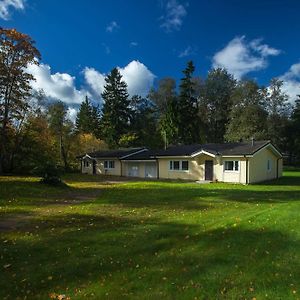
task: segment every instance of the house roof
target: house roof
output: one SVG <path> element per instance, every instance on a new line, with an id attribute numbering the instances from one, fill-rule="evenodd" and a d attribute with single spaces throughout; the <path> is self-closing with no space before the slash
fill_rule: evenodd
<path id="1" fill-rule="evenodd" d="M 78 157 L 81 158 L 87 155 L 91 157 L 92 158 L 116 158 L 120 159 L 125 158 L 129 155 L 131 155 L 135 153 L 138 153 L 142 151 L 146 151 L 147 149 L 146 149 L 142 147 L 138 148 L 128 148 L 113 150 L 108 150 L 91 152 L 80 156 Z"/>
<path id="2" fill-rule="evenodd" d="M 171 146 L 164 150 L 149 150 L 145 148 L 130 148 L 114 150 L 100 151 L 92 152 L 86 154 L 92 158 L 116 158 L 121 159 L 126 161 L 149 160 L 153 160 L 159 157 L 169 157 L 192 156 L 199 154 L 202 152 L 206 152 L 213 155 L 230 156 L 236 156 L 253 155 L 258 151 L 266 146 L 270 145 L 274 151 L 280 154 L 281 156 L 281 152 L 269 141 L 254 141 L 254 143 L 250 142 L 221 143 L 197 144 L 189 145 Z M 84 157 L 86 155 L 83 155 L 78 158 Z"/>
<path id="3" fill-rule="evenodd" d="M 254 141 L 253 146 L 251 142 L 246 142 L 224 143 L 220 143 L 200 144 L 188 145 L 176 146 L 170 147 L 165 150 L 158 152 L 157 156 L 161 157 L 168 156 L 189 156 L 194 155 L 202 151 L 207 152 L 214 155 L 231 156 L 244 155 L 252 155 L 259 150 L 269 144 L 271 144 L 270 141 Z"/>

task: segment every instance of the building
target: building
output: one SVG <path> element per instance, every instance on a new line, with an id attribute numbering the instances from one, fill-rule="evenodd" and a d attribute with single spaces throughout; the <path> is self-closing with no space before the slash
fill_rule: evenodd
<path id="1" fill-rule="evenodd" d="M 145 178 L 180 179 L 200 181 L 215 181 L 248 184 L 278 178 L 282 176 L 282 153 L 269 141 L 253 141 L 248 143 L 244 142 L 238 143 L 208 144 L 200 145 L 200 144 L 176 146 L 170 147 L 165 150 L 149 150 L 145 148 L 136 148 L 93 152 L 80 156 L 82 173 L 127 176 Z"/>

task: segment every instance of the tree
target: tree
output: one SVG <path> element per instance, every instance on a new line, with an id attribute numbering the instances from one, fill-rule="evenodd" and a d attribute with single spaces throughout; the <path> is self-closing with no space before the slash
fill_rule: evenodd
<path id="1" fill-rule="evenodd" d="M 179 139 L 182 143 L 186 144 L 190 144 L 200 142 L 200 119 L 198 114 L 198 110 L 197 99 L 195 91 L 195 83 L 192 78 L 195 68 L 192 61 L 189 61 L 186 68 L 183 72 L 184 76 L 181 80 L 180 87 L 180 91 L 178 105 L 178 122 L 179 120 L 178 129 Z"/>
<path id="2" fill-rule="evenodd" d="M 118 69 L 114 68 L 109 75 L 105 78 L 106 84 L 104 88 L 102 95 L 104 102 L 102 113 L 101 126 L 101 132 L 104 140 L 111 148 L 120 146 L 120 139 L 123 134 L 126 134 L 129 128 L 130 120 L 129 96 L 127 91 L 127 87 L 126 82 L 122 81 L 122 77 Z"/>
<path id="3" fill-rule="evenodd" d="M 172 78 L 168 77 L 160 80 L 158 84 L 158 88 L 155 90 L 153 87 L 151 90 L 148 97 L 155 105 L 157 111 L 156 112 L 158 128 L 164 141 L 165 147 L 169 144 L 177 144 L 178 142 L 178 101 L 176 91 L 176 81 Z"/>
<path id="4" fill-rule="evenodd" d="M 268 120 L 267 118 L 268 126 L 268 132 L 267 137 L 275 144 L 283 150 L 285 149 L 286 139 L 283 133 L 286 125 L 287 125 L 289 116 L 290 115 L 291 107 L 288 101 L 288 96 L 284 93 L 282 89 L 283 81 L 276 79 L 272 79 L 268 88 L 266 95 L 266 105 L 268 113 Z"/>
<path id="5" fill-rule="evenodd" d="M 71 121 L 67 119 L 67 107 L 62 101 L 57 101 L 49 106 L 48 113 L 49 128 L 51 129 L 53 133 L 56 137 L 57 147 L 59 150 L 59 160 L 63 162 L 64 167 L 66 171 L 69 169 L 69 160 L 70 148 L 72 144 L 73 132 L 74 126 Z"/>
<path id="6" fill-rule="evenodd" d="M 87 96 L 86 96 L 85 100 L 82 102 L 79 110 L 77 114 L 75 123 L 76 125 L 76 130 L 83 133 L 90 133 L 92 130 L 91 122 L 92 110 L 92 106 Z"/>
<path id="7" fill-rule="evenodd" d="M 159 80 L 157 89 L 152 88 L 149 93 L 149 99 L 155 104 L 157 108 L 159 113 L 162 115 L 166 113 L 168 104 L 170 99 L 174 99 L 174 97 L 176 97 L 176 80 L 170 77 L 167 77 L 160 80 Z"/>
<path id="8" fill-rule="evenodd" d="M 78 113 L 77 112 L 76 120 L 75 125 L 76 123 L 76 130 L 83 133 L 93 133 L 94 135 L 98 135 L 99 133 L 99 124 L 100 116 L 98 108 L 92 105 L 87 96 L 86 96 L 85 100 L 82 102 Z"/>
<path id="9" fill-rule="evenodd" d="M 30 95 L 31 90 L 30 81 L 35 78 L 25 70 L 29 64 L 38 64 L 38 60 L 40 59 L 40 53 L 34 45 L 34 41 L 28 35 L 18 32 L 14 29 L 6 29 L 0 28 L 0 172 L 1 174 L 6 166 L 4 163 L 8 161 L 9 151 L 9 141 L 8 136 L 15 129 L 13 129 L 15 122 L 21 119 L 28 106 L 27 100 Z"/>
<path id="10" fill-rule="evenodd" d="M 131 144 L 137 146 L 146 146 L 151 148 L 155 148 L 160 146 L 162 142 L 160 135 L 157 128 L 157 114 L 155 105 L 150 100 L 137 95 L 134 95 L 131 99 L 130 103 L 131 115 L 130 129 L 131 133 Z M 127 143 L 129 142 L 128 140 L 129 136 L 127 136 Z"/>
<path id="11" fill-rule="evenodd" d="M 295 102 L 295 104 L 292 111 L 290 121 L 286 127 L 285 130 L 285 134 L 284 134 L 287 138 L 287 152 L 289 153 L 290 159 L 290 163 L 293 163 L 295 159 L 298 164 L 300 163 L 300 96 L 297 97 L 299 97 Z"/>
<path id="12" fill-rule="evenodd" d="M 207 134 L 206 139 L 209 142 L 223 142 L 226 129 L 229 119 L 229 115 L 231 108 L 232 104 L 231 97 L 233 91 L 236 85 L 236 82 L 231 74 L 229 74 L 226 70 L 221 68 L 217 68 L 210 71 L 205 82 L 204 95 L 202 101 L 202 108 L 206 113 L 203 117 L 205 116 L 205 121 L 207 130 L 206 131 Z M 203 109 L 204 105 L 206 109 Z"/>
<path id="13" fill-rule="evenodd" d="M 250 140 L 251 138 L 260 139 L 265 139 L 267 132 L 267 125 L 266 121 L 268 115 L 265 107 L 264 90 L 259 87 L 255 81 L 249 80 L 245 81 L 239 82 L 232 94 L 232 107 L 229 116 L 229 121 L 225 136 L 226 141 L 231 141 Z"/>

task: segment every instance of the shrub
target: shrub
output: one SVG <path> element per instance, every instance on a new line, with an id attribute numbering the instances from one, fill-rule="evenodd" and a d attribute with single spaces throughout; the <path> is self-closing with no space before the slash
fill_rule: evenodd
<path id="1" fill-rule="evenodd" d="M 44 183 L 52 185 L 60 185 L 62 184 L 61 175 L 61 171 L 55 164 L 51 162 L 48 162 L 36 168 L 35 172 L 37 175 L 42 177 L 41 182 Z"/>

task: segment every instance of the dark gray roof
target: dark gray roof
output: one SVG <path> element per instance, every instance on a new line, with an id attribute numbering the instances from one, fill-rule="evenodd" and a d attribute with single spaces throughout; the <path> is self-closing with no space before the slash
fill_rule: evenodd
<path id="1" fill-rule="evenodd" d="M 131 155 L 123 159 L 124 160 L 128 161 L 129 160 L 155 160 L 157 155 L 158 151 L 152 150 L 148 150 L 135 154 Z"/>
<path id="2" fill-rule="evenodd" d="M 112 150 L 97 151 L 93 152 L 87 153 L 90 157 L 95 158 L 116 158 L 120 159 L 127 156 L 146 149 L 142 147 L 138 148 L 128 148 Z M 81 158 L 85 156 L 85 154 L 80 156 L 78 157 Z"/>
<path id="3" fill-rule="evenodd" d="M 254 141 L 253 146 L 251 142 L 246 142 L 226 143 L 222 143 L 198 144 L 190 145 L 174 146 L 170 147 L 165 150 L 158 151 L 156 154 L 158 156 L 190 156 L 196 153 L 201 151 L 205 151 L 215 155 L 217 154 L 222 155 L 252 155 L 259 150 L 268 144 L 270 144 L 270 141 Z"/>
<path id="4" fill-rule="evenodd" d="M 270 141 L 254 141 L 253 146 L 251 142 L 222 143 L 198 144 L 189 145 L 171 146 L 164 150 L 149 150 L 145 148 L 130 148 L 114 150 L 100 151 L 93 152 L 87 154 L 93 158 L 116 158 L 128 161 L 141 160 L 153 160 L 158 157 L 179 156 L 190 156 L 197 153 L 201 151 L 205 151 L 215 155 L 229 156 L 246 155 L 252 155 L 258 151 L 262 148 L 271 143 Z M 279 153 L 281 152 L 273 145 Z M 84 155 L 78 157 L 82 158 Z"/>

